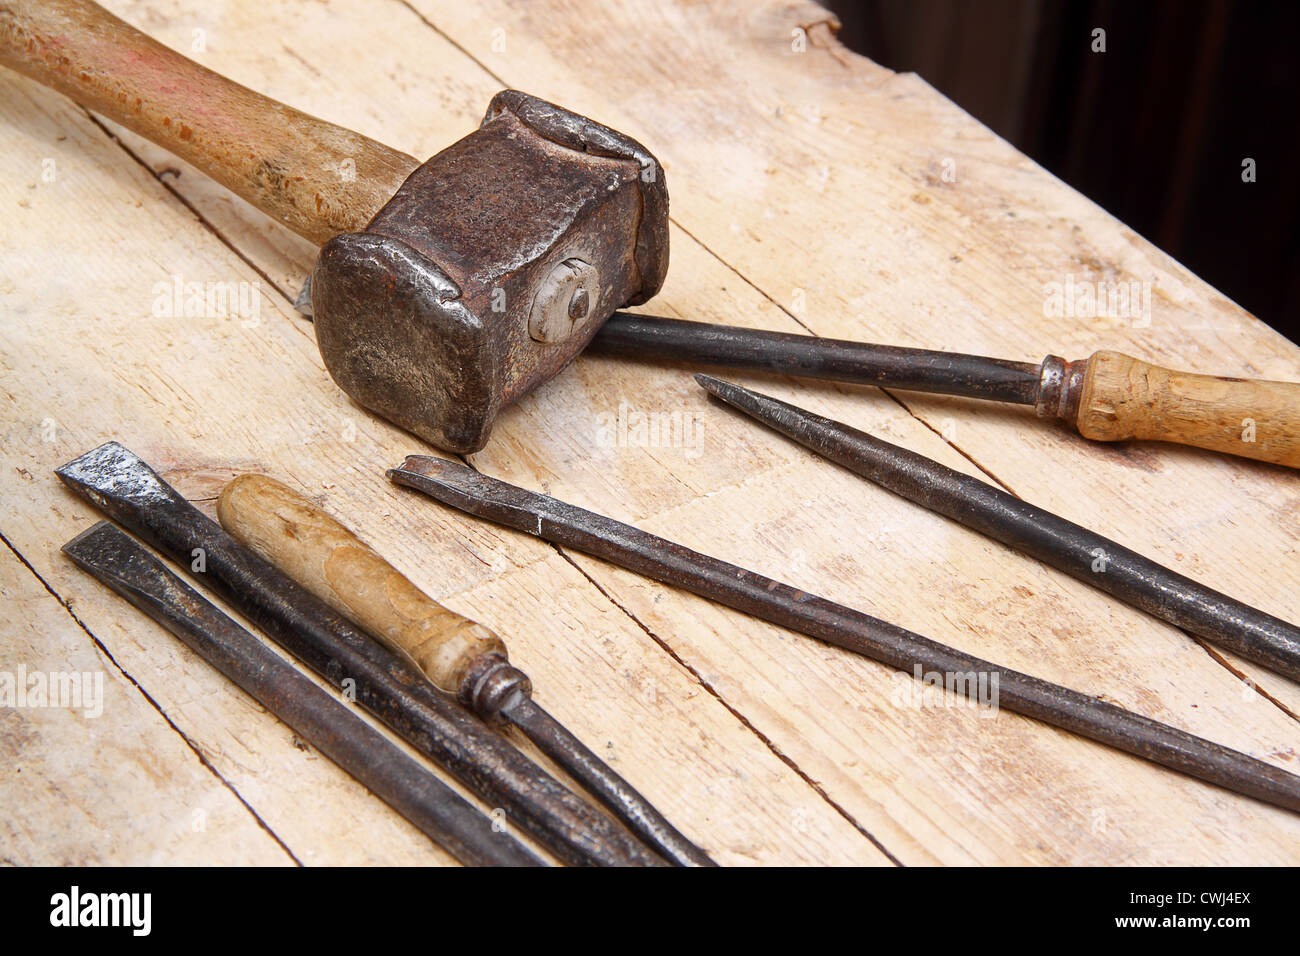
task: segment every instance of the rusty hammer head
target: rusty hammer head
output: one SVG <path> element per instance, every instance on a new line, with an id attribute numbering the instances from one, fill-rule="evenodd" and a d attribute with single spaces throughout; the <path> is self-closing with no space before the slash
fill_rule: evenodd
<path id="1" fill-rule="evenodd" d="M 479 129 L 423 163 L 361 232 L 337 235 L 322 247 L 311 278 L 311 302 L 320 350 L 331 376 L 358 403 L 446 450 L 469 453 L 483 447 L 499 410 L 558 373 L 581 350 L 615 309 L 651 298 L 662 284 L 668 261 L 667 194 L 661 167 L 650 153 L 630 138 L 554 105 L 514 90 L 495 95 Z"/>
<path id="2" fill-rule="evenodd" d="M 310 297 L 321 351 L 330 374 L 357 402 L 445 449 L 464 453 L 483 447 L 499 409 L 562 370 L 618 307 L 651 297 L 661 285 L 667 266 L 667 198 L 662 169 L 644 147 L 614 131 L 521 92 L 503 91 L 494 98 L 479 129 L 424 163 L 352 131 L 324 122 L 223 78 L 151 39 L 88 0 L 0 0 L 0 63 L 27 74 L 174 152 L 295 232 L 323 245 L 312 275 Z"/>

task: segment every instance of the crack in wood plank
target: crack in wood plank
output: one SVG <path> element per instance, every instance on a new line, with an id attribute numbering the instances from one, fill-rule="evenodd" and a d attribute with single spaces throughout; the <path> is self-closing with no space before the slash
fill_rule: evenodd
<path id="1" fill-rule="evenodd" d="M 755 735 L 773 755 L 787 766 L 816 794 L 895 865 L 901 867 L 905 865 L 881 840 L 873 834 L 842 805 L 829 795 L 824 787 L 814 779 L 734 705 L 723 696 L 696 668 L 691 665 L 662 638 L 588 574 L 563 548 L 552 543 L 552 548 L 618 610 L 628 618 L 684 670 L 692 676 L 703 690 L 711 696 L 742 725 Z"/>
<path id="2" fill-rule="evenodd" d="M 276 832 L 269 825 L 230 781 L 220 773 L 198 746 L 176 723 L 164 710 L 157 700 L 120 664 L 106 646 L 77 614 L 66 599 L 56 591 L 15 546 L 4 533 L 0 531 L 0 541 L 35 578 L 49 595 L 59 604 L 90 641 L 96 649 L 140 695 L 180 739 L 204 768 L 238 801 L 257 824 L 297 866 L 303 866 L 302 861 Z"/>
<path id="3" fill-rule="evenodd" d="M 675 217 L 670 216 L 670 221 L 718 262 L 812 336 L 820 337 L 814 328 L 804 321 L 737 266 L 730 262 Z M 879 391 L 895 402 L 910 416 L 929 429 L 988 478 L 1010 494 L 1021 497 L 1009 484 L 952 438 L 936 427 L 922 414 L 915 411 L 889 388 L 879 387 Z M 395 0 L 414 14 L 418 19 L 505 88 L 512 85 L 448 33 L 430 20 L 407 0 Z M 800 27 L 809 31 L 815 26 L 825 27 L 813 45 L 829 53 L 842 65 L 848 66 L 842 55 L 846 51 L 834 36 L 836 21 L 833 15 Z M 1297 716 L 1273 696 L 1262 691 L 1256 683 L 1217 654 L 1210 653 L 1211 658 L 1293 718 Z M 1209 653 L 1208 644 L 1181 629 L 1177 629 L 1203 648 Z M 884 76 L 879 82 L 888 82 L 893 76 Z"/>

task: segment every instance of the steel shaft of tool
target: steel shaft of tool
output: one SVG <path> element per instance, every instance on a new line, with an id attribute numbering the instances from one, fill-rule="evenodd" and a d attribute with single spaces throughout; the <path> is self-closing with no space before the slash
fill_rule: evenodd
<path id="1" fill-rule="evenodd" d="M 1039 398 L 1041 365 L 950 352 L 889 346 L 616 312 L 591 341 L 586 351 L 649 360 L 765 372 L 959 396 L 1033 406 Z"/>
<path id="2" fill-rule="evenodd" d="M 489 806 L 504 808 L 509 822 L 529 832 L 564 862 L 581 865 L 663 865 L 664 861 L 602 813 L 570 791 L 450 697 L 435 688 L 417 670 L 253 552 L 243 547 L 172 488 L 137 456 L 112 441 L 55 470 L 64 483 L 137 536 L 193 574 L 195 578 L 232 605 L 293 656 L 349 695 L 422 753 L 451 773 Z"/>
<path id="3" fill-rule="evenodd" d="M 655 580 L 678 587 L 776 625 L 786 627 L 906 672 L 988 675 L 988 687 L 996 674 L 999 707 L 1077 734 L 1207 782 L 1300 813 L 1300 778 L 1255 758 L 1079 692 L 996 665 L 868 615 L 693 550 L 621 522 L 488 477 L 456 462 L 414 455 L 388 474 L 391 479 L 468 513 L 592 555 Z M 978 679 L 958 683 L 977 701 Z"/>
<path id="4" fill-rule="evenodd" d="M 720 399 L 820 455 L 885 488 L 1005 544 L 1141 610 L 1293 680 L 1300 680 L 1300 628 L 1214 590 L 1151 560 L 1114 541 L 954 469 L 843 424 L 739 386 L 697 374 L 700 384 Z"/>
<path id="5" fill-rule="evenodd" d="M 717 865 L 706 853 L 679 831 L 642 795 L 529 696 L 522 696 L 503 710 L 501 715 L 521 730 L 526 736 L 635 833 L 671 862 L 684 866 L 712 867 Z"/>
<path id="6" fill-rule="evenodd" d="M 1099 441 L 1154 440 L 1172 442 L 1300 469 L 1300 382 L 1243 379 L 1172 370 L 1113 350 L 1101 349 L 1085 359 L 1069 360 L 1049 354 L 1038 365 L 967 354 L 889 346 L 616 312 L 590 343 L 589 351 L 630 358 L 774 373 L 1028 405 L 1042 418 L 1060 420 L 1087 439 Z"/>
<path id="7" fill-rule="evenodd" d="M 329 512 L 302 493 L 264 474 L 239 475 L 225 486 L 217 502 L 217 516 L 224 530 L 391 650 L 409 659 L 432 684 L 471 708 L 492 725 L 506 720 L 516 726 L 632 831 L 671 862 L 683 865 L 715 866 L 710 858 L 674 827 L 643 796 L 534 701 L 532 680 L 509 660 L 509 649 L 501 635 L 437 602 Z"/>
<path id="8" fill-rule="evenodd" d="M 466 865 L 541 866 L 543 862 L 509 834 L 494 828 L 490 819 L 389 740 L 187 585 L 135 540 L 108 522 L 100 522 L 67 543 L 62 550 L 80 567 L 148 615 L 443 848 Z"/>

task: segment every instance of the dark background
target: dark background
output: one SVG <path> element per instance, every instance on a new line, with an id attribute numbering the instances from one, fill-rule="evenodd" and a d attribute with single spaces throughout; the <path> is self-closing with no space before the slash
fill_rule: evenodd
<path id="1" fill-rule="evenodd" d="M 822 0 L 842 20 L 841 42 L 894 71 L 914 72 L 1047 169 L 1083 193 L 1275 329 L 1300 343 L 1300 315 L 1294 304 L 1300 291 L 1300 108 L 1300 3 L 1228 0 Z M 1093 29 L 1106 30 L 1106 53 L 1091 52 Z M 1242 182 L 1242 161 L 1248 157 L 1256 161 L 1256 182 Z"/>

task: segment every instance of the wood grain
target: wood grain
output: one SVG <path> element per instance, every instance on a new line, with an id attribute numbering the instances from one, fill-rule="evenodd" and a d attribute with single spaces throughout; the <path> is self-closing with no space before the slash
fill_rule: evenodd
<path id="1" fill-rule="evenodd" d="M 0 634 L 0 669 L 9 680 L 23 676 L 34 691 L 37 683 L 78 689 L 77 695 L 52 693 L 38 700 L 33 693 L 0 709 L 0 803 L 7 809 L 0 822 L 0 854 L 5 865 L 15 865 L 292 864 L 292 855 L 270 834 L 212 763 L 170 724 L 104 649 L 88 640 L 73 611 L 61 605 L 11 551 L 0 544 L 0 596 L 10 616 Z"/>
<path id="2" fill-rule="evenodd" d="M 228 533 L 282 570 L 301 585 L 398 652 L 409 657 L 438 687 L 457 696 L 469 667 L 482 655 L 507 656 L 504 642 L 486 628 L 436 603 L 334 518 L 298 492 L 264 475 L 246 474 L 233 479 L 222 490 L 217 507 L 218 520 Z"/>
<path id="3" fill-rule="evenodd" d="M 313 242 L 322 243 L 340 232 L 360 232 L 418 165 L 418 160 L 352 131 L 318 119 L 230 81 L 166 47 L 88 0 L 5 0 L 0 5 L 0 63 L 64 93 L 78 103 L 123 124 L 189 162 L 269 216 Z"/>
<path id="4" fill-rule="evenodd" d="M 1114 441 L 1135 438 L 1175 442 L 1292 467 L 1300 467 L 1300 383 L 1227 378 L 1170 370 L 1115 351 L 1100 351 L 1089 357 L 1080 391 L 1077 423 L 1080 433 L 1091 440 Z"/>
<path id="5" fill-rule="evenodd" d="M 599 563 L 457 515 L 389 486 L 381 472 L 424 446 L 354 407 L 327 380 L 310 332 L 283 296 L 311 266 L 311 250 L 170 156 L 119 130 L 120 145 L 62 98 L 5 75 L 0 163 L 0 303 L 5 311 L 0 367 L 4 421 L 1 530 L 143 686 L 169 709 L 193 696 L 193 673 L 145 651 L 125 610 L 62 563 L 56 547 L 94 517 L 58 487 L 49 470 L 110 436 L 127 443 L 192 498 L 209 504 L 234 473 L 260 470 L 321 502 L 432 597 L 503 635 L 544 705 L 723 863 L 1296 863 L 1300 820 L 1024 720 L 915 701 L 887 670 Z M 1016 357 L 1117 347 L 1169 364 L 1286 381 L 1300 373 L 1300 351 L 995 137 L 915 77 L 894 75 L 837 47 L 821 8 L 802 4 L 561 3 L 335 3 L 286 6 L 154 0 L 110 5 L 166 44 L 182 45 L 197 25 L 212 38 L 203 65 L 421 156 L 470 131 L 495 90 L 515 85 L 629 132 L 664 160 L 673 201 L 673 268 L 651 311 L 688 318 Z M 475 465 L 488 473 L 599 510 L 1013 667 L 1089 692 L 1294 770 L 1300 689 L 837 470 L 710 404 L 684 369 L 586 358 L 505 414 Z M 990 480 L 1285 619 L 1300 619 L 1300 481 L 1286 470 L 1174 446 L 1092 444 L 1012 410 L 949 399 L 768 378 L 754 385 Z M 403 859 L 385 810 L 323 791 L 309 821 L 262 774 L 232 775 L 233 785 L 303 859 L 346 859 L 364 838 L 372 859 Z M 1068 275 L 1152 282 L 1150 324 L 1045 316 L 1043 285 Z M 204 748 L 246 740 L 229 764 L 277 765 L 295 753 L 266 716 L 225 708 L 215 683 L 181 726 Z M 173 278 L 261 282 L 260 316 L 154 316 L 152 285 Z M 44 776 L 60 780 L 56 742 L 36 743 Z M 274 56 L 280 38 L 300 35 L 314 42 Z M 41 806 L 23 810 L 27 828 L 40 833 Z M 41 179 L 41 159 L 55 159 L 57 180 Z"/>

